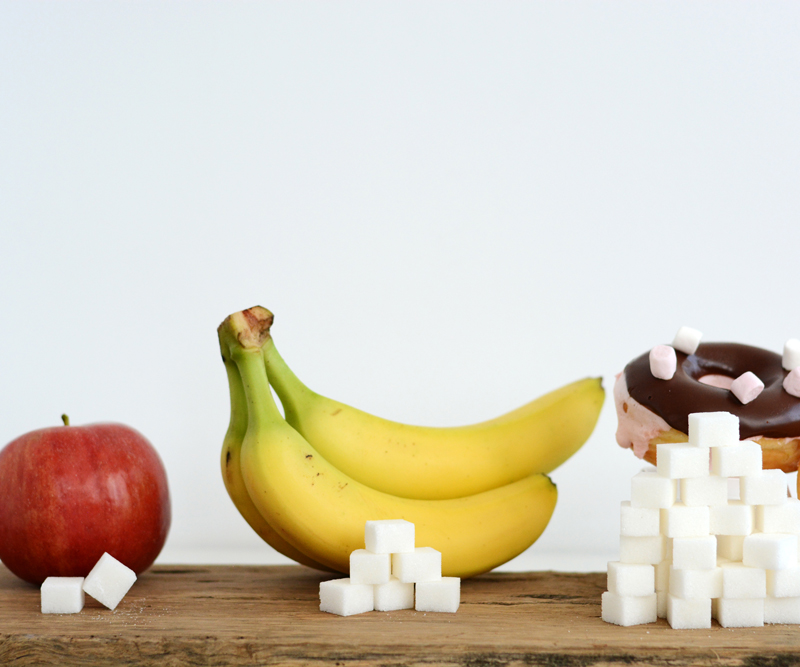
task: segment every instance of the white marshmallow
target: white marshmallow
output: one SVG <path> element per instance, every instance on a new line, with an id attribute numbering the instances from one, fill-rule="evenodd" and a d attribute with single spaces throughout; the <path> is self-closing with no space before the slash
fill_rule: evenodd
<path id="1" fill-rule="evenodd" d="M 61 614 L 78 613 L 84 608 L 85 596 L 82 586 L 84 582 L 84 577 L 47 577 L 41 586 L 41 612 Z"/>
<path id="2" fill-rule="evenodd" d="M 728 412 L 716 412 L 691 413 L 688 417 L 688 443 L 696 447 L 721 447 L 738 444 L 739 440 L 739 418 Z"/>
<path id="3" fill-rule="evenodd" d="M 735 379 L 731 385 L 730 390 L 742 404 L 746 404 L 758 397 L 763 390 L 765 385 L 753 372 L 747 371 Z"/>
<path id="4" fill-rule="evenodd" d="M 673 348 L 685 354 L 690 355 L 695 353 L 702 337 L 702 331 L 685 326 L 681 326 L 676 334 L 672 344 Z"/>
<path id="5" fill-rule="evenodd" d="M 756 473 L 762 469 L 762 452 L 761 447 L 758 443 L 750 441 L 745 441 L 725 447 L 711 447 L 711 474 L 723 477 L 741 477 Z"/>
<path id="6" fill-rule="evenodd" d="M 658 345 L 651 349 L 649 355 L 650 369 L 653 376 L 659 379 L 666 380 L 670 380 L 674 375 L 677 368 L 677 360 L 674 348 L 664 345 Z"/>
<path id="7" fill-rule="evenodd" d="M 657 445 L 657 471 L 659 475 L 672 479 L 690 478 L 708 477 L 710 464 L 709 449 L 692 446 L 686 443 L 663 443 Z"/>
<path id="8" fill-rule="evenodd" d="M 83 591 L 110 609 L 115 609 L 119 603 L 135 582 L 137 577 L 134 571 L 123 564 L 108 553 L 104 553 L 86 577 L 82 586 Z"/>
<path id="9" fill-rule="evenodd" d="M 800 366 L 800 339 L 793 339 L 795 338 L 785 341 L 782 360 L 782 365 L 785 370 L 791 371 Z"/>
<path id="10" fill-rule="evenodd" d="M 784 390 L 791 395 L 796 397 L 800 397 L 800 366 L 794 369 L 784 378 L 783 385 Z"/>
<path id="11" fill-rule="evenodd" d="M 622 626 L 631 626 L 656 622 L 658 615 L 658 599 L 655 593 L 648 596 L 631 597 L 627 596 L 623 597 L 607 591 L 601 595 L 601 616 L 603 621 Z"/>
<path id="12" fill-rule="evenodd" d="M 787 501 L 788 483 L 787 474 L 779 469 L 766 469 L 753 474 L 741 477 L 740 482 L 740 493 L 742 502 L 751 505 L 781 505 Z"/>
<path id="13" fill-rule="evenodd" d="M 625 536 L 656 536 L 660 535 L 660 513 L 658 508 L 646 508 L 632 507 L 630 501 L 622 501 L 620 511 L 620 535 Z"/>
<path id="14" fill-rule="evenodd" d="M 607 590 L 619 596 L 630 596 L 637 597 L 650 595 L 655 592 L 655 566 L 647 564 L 632 564 L 613 561 L 608 563 L 607 574 Z"/>
<path id="15" fill-rule="evenodd" d="M 633 508 L 654 508 L 658 509 L 671 507 L 676 502 L 677 496 L 677 481 L 660 475 L 655 471 L 642 471 L 631 478 L 631 498 L 630 503 Z"/>

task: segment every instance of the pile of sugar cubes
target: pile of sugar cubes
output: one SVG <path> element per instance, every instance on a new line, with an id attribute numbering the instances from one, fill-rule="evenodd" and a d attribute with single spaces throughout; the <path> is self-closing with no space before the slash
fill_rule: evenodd
<path id="1" fill-rule="evenodd" d="M 460 577 L 442 577 L 441 553 L 430 547 L 415 547 L 415 525 L 404 520 L 378 520 L 365 522 L 365 549 L 357 549 L 350 554 L 350 577 L 320 583 L 320 610 L 342 616 L 346 616 L 372 611 L 391 611 L 411 608 L 425 612 L 456 612 L 460 602 Z"/>
<path id="2" fill-rule="evenodd" d="M 86 577 L 47 577 L 41 587 L 41 613 L 67 614 L 80 612 L 84 606 L 86 593 L 113 611 L 133 585 L 137 578 L 135 572 L 107 553 L 104 553 Z"/>
<path id="3" fill-rule="evenodd" d="M 602 620 L 624 626 L 648 623 L 664 617 L 674 629 L 709 628 L 713 618 L 723 627 L 755 627 L 770 623 L 800 623 L 800 565 L 798 561 L 798 541 L 800 534 L 800 501 L 788 496 L 787 475 L 779 469 L 762 470 L 761 445 L 750 441 L 739 442 L 739 418 L 725 411 L 689 414 L 688 443 L 657 444 L 657 470 L 643 471 L 632 477 L 630 501 L 622 502 L 620 518 L 620 559 L 608 564 L 608 589 L 602 596 Z"/>

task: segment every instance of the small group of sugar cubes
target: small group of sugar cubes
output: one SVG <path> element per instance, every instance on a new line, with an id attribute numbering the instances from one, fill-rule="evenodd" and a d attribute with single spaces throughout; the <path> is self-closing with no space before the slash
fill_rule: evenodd
<path id="1" fill-rule="evenodd" d="M 442 577 L 441 553 L 430 547 L 415 547 L 415 524 L 404 520 L 378 520 L 365 522 L 365 548 L 353 551 L 350 555 L 350 578 L 326 581 L 320 584 L 320 610 L 344 616 L 373 611 L 391 611 L 411 608 L 425 612 L 456 612 L 460 602 L 460 577 Z"/>
<path id="2" fill-rule="evenodd" d="M 59 614 L 78 613 L 83 609 L 86 593 L 113 611 L 133 585 L 137 578 L 135 572 L 107 553 L 104 553 L 86 577 L 47 577 L 41 587 L 41 613 L 54 613 Z"/>
<path id="3" fill-rule="evenodd" d="M 651 349 L 649 355 L 650 369 L 653 376 L 659 379 L 671 380 L 677 369 L 676 350 L 688 355 L 695 354 L 703 334 L 699 331 L 685 326 L 679 329 L 671 345 L 658 345 Z M 782 360 L 782 367 L 789 372 L 783 382 L 783 387 L 786 392 L 796 397 L 800 397 L 800 339 L 790 339 L 785 342 Z M 766 387 L 763 382 L 754 372 L 746 371 L 731 381 L 729 389 L 742 404 L 746 404 L 756 399 Z"/>
<path id="4" fill-rule="evenodd" d="M 630 501 L 622 502 L 620 517 L 620 559 L 608 564 L 608 589 L 602 596 L 602 620 L 624 626 L 653 622 L 664 617 L 674 629 L 709 628 L 713 617 L 722 627 L 755 627 L 770 623 L 800 623 L 800 564 L 797 559 L 800 536 L 800 501 L 789 497 L 786 474 L 778 469 L 762 470 L 761 445 L 749 441 L 739 442 L 739 419 L 726 411 L 689 414 L 689 443 L 657 444 L 657 470 L 643 471 L 632 477 Z"/>

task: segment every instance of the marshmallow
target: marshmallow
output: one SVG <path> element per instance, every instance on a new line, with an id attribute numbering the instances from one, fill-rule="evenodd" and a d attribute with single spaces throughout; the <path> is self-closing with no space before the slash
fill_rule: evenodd
<path id="1" fill-rule="evenodd" d="M 695 353 L 702 337 L 702 332 L 686 326 L 682 326 L 677 332 L 672 344 L 673 348 L 685 354 L 690 355 Z"/>
<path id="2" fill-rule="evenodd" d="M 759 394 L 763 391 L 765 385 L 753 372 L 747 371 L 735 379 L 732 383 L 730 389 L 733 394 L 738 398 L 741 403 L 746 404 L 757 398 Z"/>
<path id="3" fill-rule="evenodd" d="M 785 342 L 782 360 L 782 365 L 785 370 L 791 371 L 800 366 L 800 339 L 790 339 Z"/>
<path id="4" fill-rule="evenodd" d="M 658 345 L 651 349 L 649 356 L 651 374 L 658 379 L 669 380 L 673 377 L 677 367 L 677 360 L 674 348 L 664 345 Z"/>
<path id="5" fill-rule="evenodd" d="M 784 378 L 783 385 L 784 390 L 791 395 L 796 397 L 800 397 L 800 366 L 794 369 Z"/>

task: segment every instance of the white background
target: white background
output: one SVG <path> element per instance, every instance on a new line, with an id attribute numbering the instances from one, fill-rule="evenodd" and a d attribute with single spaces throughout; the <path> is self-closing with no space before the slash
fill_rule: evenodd
<path id="1" fill-rule="evenodd" d="M 448 426 L 491 418 L 578 377 L 603 375 L 607 389 L 628 360 L 671 337 L 683 323 L 703 330 L 706 340 L 736 340 L 780 351 L 786 338 L 800 336 L 800 4 L 787 2 L 494 2 L 93 3 L 1 3 L 0 25 L 0 445 L 29 430 L 56 424 L 64 411 L 78 424 L 110 420 L 132 424 L 153 442 L 167 466 L 173 499 L 174 523 L 162 561 L 272 562 L 270 550 L 252 533 L 224 493 L 218 457 L 228 418 L 227 388 L 215 328 L 232 311 L 259 304 L 275 312 L 274 338 L 288 364 L 313 389 L 376 414 L 408 422 Z M 602 569 L 618 545 L 618 507 L 641 463 L 615 444 L 616 419 L 609 395 L 596 432 L 581 451 L 552 475 L 561 493 L 554 517 L 523 565 Z"/>

